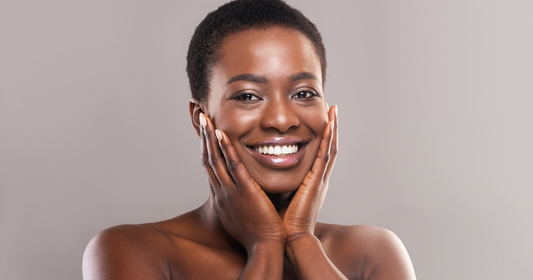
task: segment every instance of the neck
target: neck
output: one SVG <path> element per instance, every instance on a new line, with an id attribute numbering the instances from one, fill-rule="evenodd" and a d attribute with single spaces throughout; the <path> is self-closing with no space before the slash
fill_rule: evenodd
<path id="1" fill-rule="evenodd" d="M 288 204 L 294 195 L 295 191 L 291 193 L 271 194 L 267 194 L 267 195 L 273 204 L 274 206 L 278 211 L 279 213 L 279 210 Z"/>
<path id="2" fill-rule="evenodd" d="M 214 209 L 213 204 L 215 203 L 214 197 L 210 196 L 208 200 L 204 204 L 194 211 L 196 214 L 200 223 L 200 226 L 204 228 L 208 234 L 209 238 L 209 244 L 210 246 L 222 249 L 240 250 L 242 246 L 238 241 L 228 234 Z"/>

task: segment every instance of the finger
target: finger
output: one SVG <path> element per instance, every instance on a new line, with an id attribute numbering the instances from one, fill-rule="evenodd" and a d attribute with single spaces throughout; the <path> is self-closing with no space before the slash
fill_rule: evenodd
<path id="1" fill-rule="evenodd" d="M 237 188 L 243 188 L 249 186 L 254 186 L 259 189 L 259 187 L 256 183 L 250 176 L 240 159 L 226 134 L 223 131 L 217 130 L 215 132 L 218 138 L 220 147 L 226 161 L 226 166 L 232 178 L 235 183 Z"/>
<path id="2" fill-rule="evenodd" d="M 208 155 L 207 159 L 208 163 L 217 179 L 220 187 L 227 187 L 234 186 L 234 183 L 226 167 L 226 161 L 219 147 L 218 140 L 215 134 L 215 130 L 213 125 L 209 118 L 205 115 L 203 115 L 204 119 L 204 138 L 206 143 Z"/>
<path id="3" fill-rule="evenodd" d="M 330 176 L 334 166 L 338 152 L 338 109 L 337 105 L 334 105 L 328 114 L 330 120 L 334 119 L 333 134 L 331 144 L 329 161 L 326 169 L 325 178 L 329 179 Z"/>
<path id="4" fill-rule="evenodd" d="M 322 137 L 319 149 L 317 156 L 309 173 L 304 180 L 303 185 L 309 185 L 313 182 L 318 183 L 324 177 L 324 173 L 328 163 L 329 159 L 329 154 L 331 147 L 332 138 L 333 130 L 333 120 L 330 120 L 327 124 Z"/>
<path id="5" fill-rule="evenodd" d="M 206 138 L 204 137 L 205 131 L 204 127 L 202 126 L 200 127 L 201 137 L 201 164 L 204 169 L 204 171 L 208 180 L 210 188 L 210 190 L 213 196 L 216 194 L 214 190 L 220 188 L 220 184 L 213 171 L 210 165 L 209 165 L 207 145 L 206 142 Z"/>

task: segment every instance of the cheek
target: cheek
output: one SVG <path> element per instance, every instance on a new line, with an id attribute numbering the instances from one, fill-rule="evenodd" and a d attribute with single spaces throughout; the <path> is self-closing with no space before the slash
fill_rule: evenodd
<path id="1" fill-rule="evenodd" d="M 310 131 L 314 135 L 314 140 L 309 143 L 309 152 L 306 156 L 307 160 L 305 166 L 306 170 L 310 169 L 318 153 L 324 131 L 328 122 L 327 110 L 325 107 L 322 109 L 318 108 L 317 110 L 310 110 L 302 116 L 305 121 L 305 125 Z"/>
<path id="2" fill-rule="evenodd" d="M 215 128 L 225 132 L 231 142 L 239 154 L 238 143 L 239 139 L 245 135 L 250 131 L 257 125 L 257 121 L 255 117 L 248 114 L 239 113 L 228 110 L 228 111 L 214 120 L 213 121 Z"/>
<path id="3" fill-rule="evenodd" d="M 324 107 L 323 109 L 311 110 L 304 112 L 303 117 L 302 119 L 305 120 L 306 126 L 314 133 L 316 137 L 320 140 L 323 134 L 328 121 L 327 109 Z"/>

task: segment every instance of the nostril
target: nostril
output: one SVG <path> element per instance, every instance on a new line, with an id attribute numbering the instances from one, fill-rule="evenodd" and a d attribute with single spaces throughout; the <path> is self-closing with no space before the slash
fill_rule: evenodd
<path id="1" fill-rule="evenodd" d="M 262 118 L 261 124 L 263 128 L 267 129 L 271 128 L 275 129 L 281 133 L 285 133 L 291 129 L 291 128 L 298 127 L 300 123 L 299 118 L 295 111 L 291 107 L 291 105 L 284 102 L 273 102 L 269 104 L 269 108 L 266 108 L 265 113 Z"/>

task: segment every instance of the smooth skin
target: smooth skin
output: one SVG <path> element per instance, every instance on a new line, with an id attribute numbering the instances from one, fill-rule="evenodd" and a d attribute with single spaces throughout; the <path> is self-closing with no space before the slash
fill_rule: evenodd
<path id="1" fill-rule="evenodd" d="M 140 225 L 124 225 L 105 230 L 92 239 L 84 254 L 83 279 L 332 279 L 415 279 L 413 267 L 403 244 L 392 232 L 381 228 L 368 226 L 346 226 L 318 223 L 317 219 L 328 188 L 328 184 L 338 151 L 338 110 L 336 106 L 327 107 L 322 90 L 320 63 L 310 41 L 298 31 L 281 27 L 273 27 L 266 29 L 251 29 L 226 37 L 220 49 L 223 58 L 213 69 L 210 85 L 210 93 L 207 101 L 191 100 L 189 107 L 193 126 L 201 139 L 201 161 L 212 193 L 206 203 L 197 209 L 167 221 Z M 261 160 L 254 148 L 258 143 L 292 138 L 301 148 L 293 162 L 278 165 Z"/>

